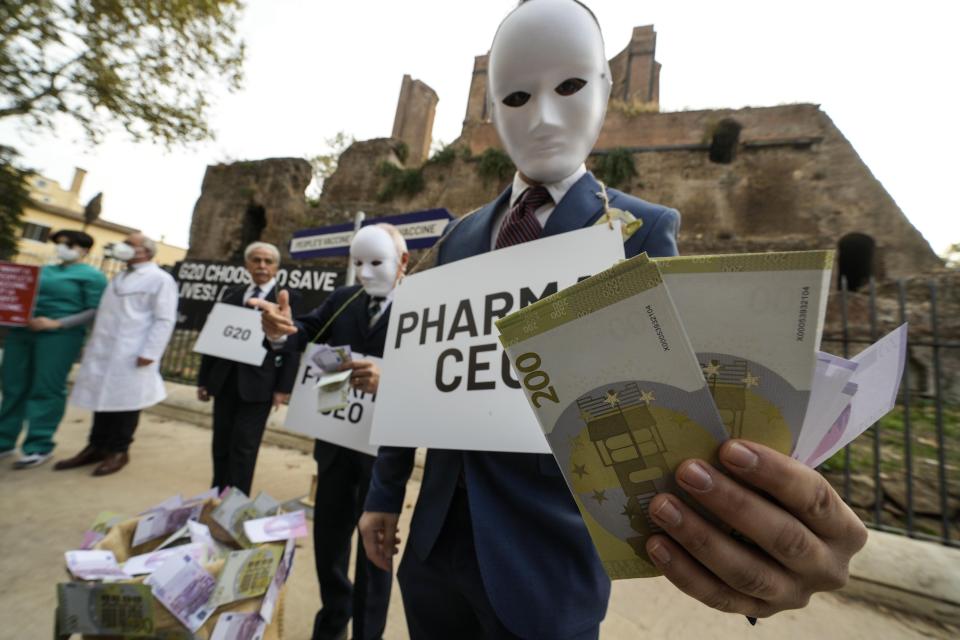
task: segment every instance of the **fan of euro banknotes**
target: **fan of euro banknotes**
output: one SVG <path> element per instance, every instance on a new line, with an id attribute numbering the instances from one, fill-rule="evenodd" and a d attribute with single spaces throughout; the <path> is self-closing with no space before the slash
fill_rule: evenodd
<path id="1" fill-rule="evenodd" d="M 280 637 L 272 623 L 281 593 L 293 563 L 295 539 L 308 535 L 305 511 L 288 509 L 263 492 L 253 499 L 233 487 L 220 493 L 216 488 L 185 500 L 179 494 L 129 520 L 109 511 L 99 514 L 77 550 L 65 552 L 67 568 L 74 580 L 57 585 L 56 637 L 67 637 L 76 633 L 95 636 L 162 639 L 261 640 Z"/>
<path id="2" fill-rule="evenodd" d="M 644 551 L 647 538 L 658 530 L 648 515 L 649 503 L 658 492 L 683 493 L 673 482 L 673 470 L 685 459 L 695 457 L 715 461 L 718 446 L 729 437 L 760 442 L 815 468 L 893 409 L 905 361 L 907 333 L 905 324 L 849 360 L 820 351 L 833 258 L 830 250 L 649 259 L 644 253 L 506 317 L 497 323 L 502 341 L 611 579 L 659 575 Z"/>

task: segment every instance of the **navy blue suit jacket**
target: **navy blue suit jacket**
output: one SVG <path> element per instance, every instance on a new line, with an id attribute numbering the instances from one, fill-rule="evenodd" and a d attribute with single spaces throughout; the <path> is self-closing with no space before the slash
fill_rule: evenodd
<path id="1" fill-rule="evenodd" d="M 308 314 L 294 319 L 299 332 L 289 339 L 287 349 L 303 351 L 310 342 L 316 341 L 334 346 L 349 345 L 353 352 L 379 357 L 383 355 L 391 305 L 387 308 L 374 325 L 370 328 L 368 311 L 370 296 L 364 291 L 344 308 L 343 307 L 361 287 L 356 285 L 337 288 L 320 307 Z M 320 440 L 315 441 L 314 456 L 321 470 L 327 466 L 338 452 L 349 451 L 359 456 L 366 455 Z M 340 313 L 321 335 L 317 335 L 338 310 Z"/>
<path id="2" fill-rule="evenodd" d="M 501 622 L 514 633 L 523 637 L 560 639 L 577 635 L 599 624 L 605 615 L 611 586 L 557 464 L 551 455 L 470 451 L 430 450 L 409 537 L 410 550 L 425 560 L 429 554 L 443 524 L 462 468 L 466 484 L 478 562 L 487 594 Z M 610 206 L 631 212 L 644 223 L 625 245 L 628 258 L 645 251 L 652 257 L 677 255 L 678 213 L 609 188 Z M 495 200 L 454 225 L 439 250 L 438 266 L 490 251 L 492 227 L 497 212 L 509 204 L 510 187 Z M 381 446 L 364 510 L 399 513 L 402 507 L 405 485 L 413 467 L 413 450 Z M 589 172 L 570 188 L 549 218 L 542 235 L 549 236 L 593 225 L 603 214 L 599 183 Z"/>

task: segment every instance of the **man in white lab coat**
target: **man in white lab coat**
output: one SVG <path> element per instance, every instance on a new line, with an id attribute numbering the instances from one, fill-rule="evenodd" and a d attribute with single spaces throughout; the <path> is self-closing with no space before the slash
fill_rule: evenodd
<path id="1" fill-rule="evenodd" d="M 153 262 L 157 245 L 141 233 L 133 233 L 124 242 L 113 246 L 112 257 L 127 262 L 127 269 L 115 276 L 101 299 L 93 331 L 85 349 L 80 370 L 70 398 L 71 404 L 94 411 L 93 422 L 88 445 L 74 457 L 58 462 L 54 468 L 60 471 L 99 462 L 92 475 L 99 476 L 115 473 L 129 462 L 128 450 L 138 423 L 140 411 L 164 399 L 166 394 L 159 370 L 160 360 L 174 329 L 178 303 L 177 287 L 173 277 Z"/>

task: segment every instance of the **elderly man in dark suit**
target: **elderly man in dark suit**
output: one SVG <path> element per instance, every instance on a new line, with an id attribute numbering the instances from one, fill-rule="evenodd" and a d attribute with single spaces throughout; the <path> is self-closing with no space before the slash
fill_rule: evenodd
<path id="1" fill-rule="evenodd" d="M 213 439 L 212 444 L 213 474 L 212 485 L 221 488 L 231 486 L 250 493 L 259 448 L 270 410 L 288 401 L 299 366 L 299 355 L 295 353 L 268 352 L 260 366 L 246 364 L 206 355 L 202 359 L 198 379 L 198 400 L 208 401 L 213 397 Z M 229 289 L 222 298 L 221 302 L 239 306 L 254 298 L 275 302 L 279 293 L 276 279 L 281 255 L 275 245 L 255 241 L 244 250 L 245 264 L 253 282 Z M 292 306 L 299 307 L 299 293 L 287 291 Z"/>

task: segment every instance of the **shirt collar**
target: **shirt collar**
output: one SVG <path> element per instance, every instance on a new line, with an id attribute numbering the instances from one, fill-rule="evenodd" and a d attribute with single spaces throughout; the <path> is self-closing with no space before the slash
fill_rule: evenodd
<path id="1" fill-rule="evenodd" d="M 367 294 L 370 301 L 374 299 L 382 299 L 381 310 L 385 309 L 392 301 L 394 297 L 396 289 L 396 286 L 388 292 L 385 296 L 374 296 L 368 293 Z"/>
<path id="2" fill-rule="evenodd" d="M 553 199 L 554 205 L 558 204 L 569 190 L 586 172 L 585 164 L 581 164 L 571 175 L 559 181 L 543 185 L 547 190 Z M 511 208 L 521 196 L 531 185 L 521 178 L 520 173 L 516 172 L 514 178 L 510 199 Z"/>
<path id="3" fill-rule="evenodd" d="M 258 285 L 252 282 L 248 287 L 247 291 L 250 295 L 254 290 L 254 288 L 259 287 L 261 292 L 261 297 L 267 296 L 272 289 L 276 286 L 276 279 L 275 277 L 262 285 Z"/>

